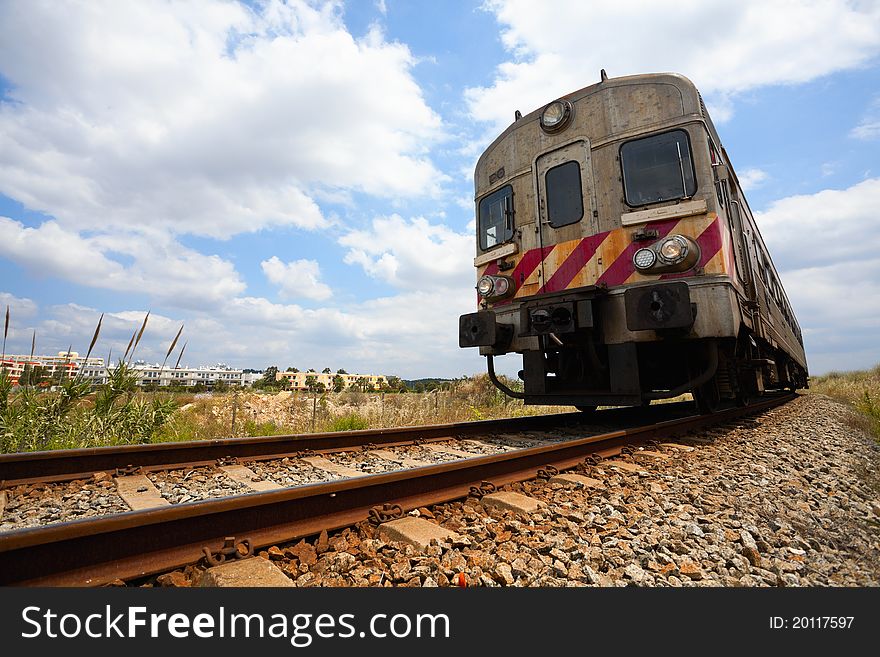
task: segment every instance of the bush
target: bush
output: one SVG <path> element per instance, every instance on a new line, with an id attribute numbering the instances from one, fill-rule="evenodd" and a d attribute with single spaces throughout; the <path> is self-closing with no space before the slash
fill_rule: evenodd
<path id="1" fill-rule="evenodd" d="M 332 421 L 328 430 L 333 432 L 342 431 L 349 431 L 367 429 L 369 428 L 369 421 L 365 418 L 356 413 L 349 413 L 338 417 Z"/>
<path id="2" fill-rule="evenodd" d="M 14 394 L 6 372 L 0 372 L 0 451 L 4 453 L 149 442 L 176 410 L 177 404 L 171 399 L 163 397 L 148 398 L 136 393 L 136 380 L 129 367 L 121 362 L 109 373 L 109 381 L 98 389 L 93 405 L 85 400 L 91 388 L 90 383 L 76 378 L 63 380 L 56 392 L 44 392 L 26 386 Z"/>

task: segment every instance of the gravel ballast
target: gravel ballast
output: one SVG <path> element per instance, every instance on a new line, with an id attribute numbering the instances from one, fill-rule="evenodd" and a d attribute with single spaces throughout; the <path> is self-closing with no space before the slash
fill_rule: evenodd
<path id="1" fill-rule="evenodd" d="M 484 507 L 473 497 L 415 512 L 461 535 L 455 543 L 433 543 L 423 553 L 406 544 L 380 542 L 376 529 L 365 523 L 328 536 L 264 550 L 261 555 L 276 562 L 298 586 L 630 586 L 875 586 L 880 584 L 880 446 L 855 427 L 850 410 L 820 395 L 804 395 L 783 407 L 679 440 L 695 449 L 662 448 L 666 460 L 636 453 L 624 459 L 643 466 L 633 472 L 611 467 L 604 462 L 584 473 L 602 482 L 603 488 L 580 488 L 539 480 L 504 487 L 542 501 L 547 505 L 527 517 Z M 174 577 L 161 576 L 156 584 L 196 582 L 201 570 L 192 566 Z"/>

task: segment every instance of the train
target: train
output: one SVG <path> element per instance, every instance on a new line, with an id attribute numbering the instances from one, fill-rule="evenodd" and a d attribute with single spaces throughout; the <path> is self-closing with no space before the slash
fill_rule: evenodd
<path id="1" fill-rule="evenodd" d="M 477 311 L 459 317 L 459 346 L 478 347 L 493 383 L 507 394 L 534 405 L 572 405 L 587 413 L 600 406 L 640 406 L 690 392 L 701 412 L 708 413 L 727 405 L 747 405 L 769 390 L 806 388 L 809 380 L 802 332 L 736 174 L 695 84 L 676 73 L 656 73 L 610 78 L 602 70 L 599 82 L 556 99 L 524 116 L 516 110 L 513 122 L 482 152 L 475 169 Z M 507 385 L 496 376 L 494 358 L 507 354 L 522 355 L 521 386 Z"/>

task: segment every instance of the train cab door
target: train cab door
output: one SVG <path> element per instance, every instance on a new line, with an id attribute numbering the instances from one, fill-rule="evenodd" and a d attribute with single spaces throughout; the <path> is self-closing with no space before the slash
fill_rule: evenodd
<path id="1" fill-rule="evenodd" d="M 595 192 L 589 142 L 585 140 L 577 140 L 539 156 L 535 163 L 537 191 L 540 246 L 545 250 L 552 247 L 552 252 L 542 260 L 540 267 L 541 287 L 544 292 L 553 292 L 573 286 L 574 278 L 568 274 L 556 276 L 559 264 L 570 262 L 569 256 L 581 239 L 598 232 L 598 220 L 594 211 L 596 207 Z"/>

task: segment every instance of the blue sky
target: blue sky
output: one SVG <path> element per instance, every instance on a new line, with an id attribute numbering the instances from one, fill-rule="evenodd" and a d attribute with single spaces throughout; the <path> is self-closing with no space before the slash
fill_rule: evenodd
<path id="1" fill-rule="evenodd" d="M 473 309 L 473 166 L 480 152 L 513 117 L 598 80 L 601 67 L 611 76 L 671 70 L 686 75 L 701 89 L 766 239 L 803 330 L 812 373 L 868 367 L 880 362 L 880 160 L 880 3 L 837 0 L 715 2 L 494 0 L 487 2 L 195 2 L 0 2 L 0 304 L 12 308 L 8 352 L 28 352 L 33 330 L 41 352 L 86 348 L 100 313 L 106 313 L 97 354 L 120 353 L 147 310 L 153 313 L 138 355 L 159 361 L 182 323 L 189 364 L 227 363 L 243 367 L 343 368 L 412 378 L 474 374 L 485 366 L 475 351 L 457 348 L 457 317 Z M 510 358 L 501 370 L 514 373 L 520 366 Z"/>

